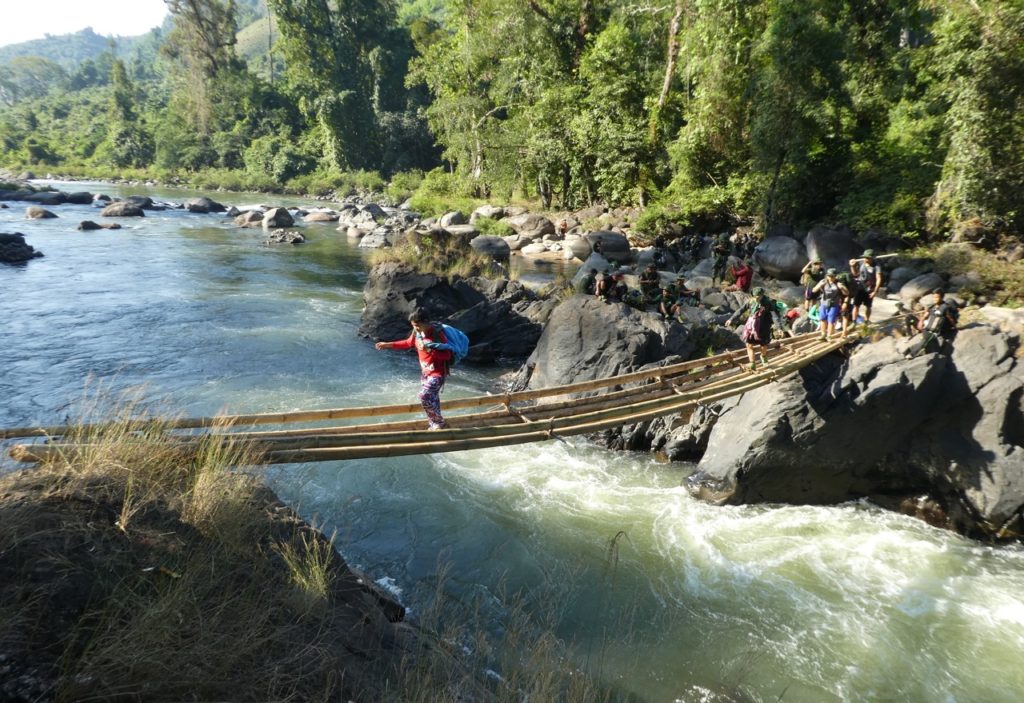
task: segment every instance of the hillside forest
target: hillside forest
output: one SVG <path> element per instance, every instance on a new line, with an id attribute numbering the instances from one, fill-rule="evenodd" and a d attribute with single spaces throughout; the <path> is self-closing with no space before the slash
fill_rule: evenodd
<path id="1" fill-rule="evenodd" d="M 0 49 L 0 166 L 111 178 L 124 173 L 230 188 L 325 193 L 346 187 L 385 188 L 397 198 L 414 193 L 421 210 L 468 198 L 533 200 L 543 208 L 577 209 L 594 203 L 641 208 L 640 229 L 651 234 L 731 216 L 751 219 L 766 231 L 777 224 L 841 223 L 902 238 L 945 239 L 971 232 L 1021 238 L 1024 223 L 1024 0 L 354 0 L 166 0 L 170 13 L 164 25 L 141 37 L 111 41 L 87 31 Z"/>

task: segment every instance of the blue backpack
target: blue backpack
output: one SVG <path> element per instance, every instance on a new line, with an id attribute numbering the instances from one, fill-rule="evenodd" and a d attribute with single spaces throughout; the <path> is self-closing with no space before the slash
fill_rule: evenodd
<path id="1" fill-rule="evenodd" d="M 446 324 L 440 324 L 447 341 L 441 348 L 446 348 L 453 352 L 453 358 L 450 365 L 455 365 L 462 361 L 467 355 L 469 350 L 469 339 L 461 330 Z"/>

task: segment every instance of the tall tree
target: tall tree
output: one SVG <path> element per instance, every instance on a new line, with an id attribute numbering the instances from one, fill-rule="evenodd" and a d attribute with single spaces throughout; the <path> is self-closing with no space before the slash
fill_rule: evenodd
<path id="1" fill-rule="evenodd" d="M 370 55 L 393 22 L 393 8 L 390 2 L 376 0 L 269 0 L 269 6 L 277 18 L 289 84 L 304 115 L 316 126 L 326 160 L 330 165 L 340 168 L 373 168 L 379 154 L 379 140 L 373 101 L 377 84 Z"/>
<path id="2" fill-rule="evenodd" d="M 177 96 L 197 129 L 204 135 L 211 131 L 211 116 L 218 97 L 218 81 L 227 74 L 239 72 L 242 68 L 234 50 L 237 29 L 235 0 L 165 0 L 173 19 L 173 27 L 162 47 L 162 51 L 179 66 Z"/>

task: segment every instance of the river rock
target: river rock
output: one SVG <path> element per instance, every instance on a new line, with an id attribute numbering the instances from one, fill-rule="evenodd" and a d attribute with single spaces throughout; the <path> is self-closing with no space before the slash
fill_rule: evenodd
<path id="1" fill-rule="evenodd" d="M 755 266 L 761 269 L 773 278 L 795 281 L 799 280 L 802 268 L 810 261 L 802 244 L 788 237 L 770 237 L 765 239 L 755 247 L 753 258 Z"/>
<path id="2" fill-rule="evenodd" d="M 103 208 L 107 206 L 112 200 L 111 196 L 104 194 L 96 194 L 92 200 L 92 206 L 98 208 Z"/>
<path id="3" fill-rule="evenodd" d="M 279 207 L 269 209 L 263 216 L 262 221 L 262 227 L 266 229 L 281 228 L 286 228 L 294 225 L 294 219 L 287 209 Z"/>
<path id="4" fill-rule="evenodd" d="M 294 245 L 300 244 L 306 242 L 305 238 L 300 232 L 294 231 L 276 231 L 269 234 L 264 241 L 265 245 L 287 244 Z"/>
<path id="5" fill-rule="evenodd" d="M 375 222 L 379 222 L 387 219 L 387 214 L 383 208 L 379 205 L 371 202 L 365 204 L 359 208 L 358 212 L 367 215 Z"/>
<path id="6" fill-rule="evenodd" d="M 209 213 L 217 213 L 226 212 L 227 208 L 222 204 L 215 201 L 207 197 L 203 196 L 186 200 L 183 207 L 189 212 L 202 214 Z"/>
<path id="7" fill-rule="evenodd" d="M 10 207 L 5 203 L 0 203 L 0 209 L 7 209 Z"/>
<path id="8" fill-rule="evenodd" d="M 25 242 L 24 234 L 16 233 L 11 234 L 5 233 L 0 233 L 0 262 L 7 263 L 22 263 L 32 259 L 44 256 L 41 252 L 37 251 L 30 245 Z"/>
<path id="9" fill-rule="evenodd" d="M 102 229 L 111 230 L 118 230 L 122 228 L 121 224 L 115 223 L 100 224 L 90 220 L 80 222 L 77 228 L 80 231 L 93 231 Z"/>
<path id="10" fill-rule="evenodd" d="M 915 266 L 898 266 L 891 271 L 886 277 L 885 282 L 885 286 L 888 292 L 893 293 L 897 292 L 909 281 L 927 272 Z"/>
<path id="11" fill-rule="evenodd" d="M 504 262 L 509 261 L 511 251 L 510 247 L 502 237 L 486 236 L 477 236 L 470 241 L 470 246 L 475 250 L 497 261 Z"/>
<path id="12" fill-rule="evenodd" d="M 474 210 L 471 214 L 469 219 L 469 223 L 472 224 L 478 219 L 482 217 L 497 220 L 499 220 L 505 216 L 505 209 L 501 207 L 492 205 L 482 205 Z"/>
<path id="13" fill-rule="evenodd" d="M 104 217 L 144 217 L 145 213 L 141 207 L 128 201 L 116 201 L 104 207 L 100 214 Z"/>
<path id="14" fill-rule="evenodd" d="M 722 407 L 697 470 L 687 486 L 697 496 L 720 503 L 766 503 L 833 504 L 863 497 L 885 499 L 891 495 L 939 495 L 952 527 L 971 534 L 990 534 L 1024 508 L 1024 367 L 1016 355 L 1021 339 L 983 324 L 961 329 L 950 356 L 931 353 L 907 359 L 905 353 L 911 343 L 891 338 L 860 346 L 848 361 L 837 355 L 824 359 L 795 376 L 755 390 Z"/>
<path id="15" fill-rule="evenodd" d="M 903 285 L 900 289 L 899 294 L 901 299 L 908 307 L 912 307 L 919 302 L 921 298 L 926 296 L 932 292 L 935 288 L 944 288 L 946 282 L 941 275 L 937 273 L 926 273 L 912 279 Z"/>
<path id="16" fill-rule="evenodd" d="M 534 213 L 524 213 L 511 216 L 507 216 L 500 220 L 513 228 L 516 232 L 521 234 L 528 233 L 536 237 L 540 237 L 546 234 L 551 234 L 555 233 L 555 228 L 553 223 L 547 218 L 542 215 Z"/>
<path id="17" fill-rule="evenodd" d="M 27 208 L 25 214 L 26 219 L 44 219 L 57 218 L 58 216 L 54 213 L 41 207 L 32 206 Z"/>
<path id="18" fill-rule="evenodd" d="M 420 272 L 405 264 L 387 262 L 373 267 L 364 289 L 365 305 L 359 331 L 360 335 L 376 340 L 404 339 L 411 333 L 407 317 L 415 308 L 423 308 L 435 320 L 449 322 L 466 333 L 470 340 L 470 359 L 476 361 L 491 361 L 499 359 L 523 359 L 532 351 L 552 306 L 550 302 L 537 299 L 536 295 L 517 281 L 478 278 L 440 277 L 434 274 Z"/>
<path id="19" fill-rule="evenodd" d="M 67 195 L 67 202 L 72 204 L 85 205 L 92 204 L 94 197 L 92 193 L 81 191 L 77 192 L 73 192 Z"/>
<path id="20" fill-rule="evenodd" d="M 252 209 L 244 212 L 235 217 L 234 222 L 237 226 L 244 227 L 257 227 L 262 226 L 263 219 L 265 214 L 264 210 L 256 209 Z"/>
<path id="21" fill-rule="evenodd" d="M 574 295 L 563 302 L 553 310 L 534 351 L 512 381 L 517 388 L 543 388 L 628 373 L 672 355 L 687 357 L 695 350 L 689 331 L 684 325 L 667 323 L 657 313 L 640 311 L 621 303 L 606 303 L 592 296 Z"/>
<path id="22" fill-rule="evenodd" d="M 49 206 L 57 206 L 66 203 L 68 200 L 66 194 L 58 191 L 39 191 L 28 195 L 23 198 L 24 201 L 33 202 Z"/>
<path id="23" fill-rule="evenodd" d="M 817 259 L 821 260 L 826 268 L 833 267 L 843 271 L 848 269 L 850 259 L 860 255 L 862 248 L 855 240 L 853 234 L 848 228 L 838 229 L 832 229 L 819 225 L 811 228 L 804 239 L 806 254 L 809 260 Z"/>
<path id="24" fill-rule="evenodd" d="M 20 174 L 17 178 L 17 180 L 24 181 L 36 180 L 37 178 L 36 174 L 30 170 L 26 170 Z"/>
<path id="25" fill-rule="evenodd" d="M 469 223 L 465 215 L 459 211 L 452 211 L 444 214 L 438 220 L 440 227 L 447 228 L 453 225 L 465 225 Z"/>
<path id="26" fill-rule="evenodd" d="M 241 210 L 235 206 L 231 206 L 225 211 L 225 215 L 228 217 L 234 218 L 242 214 Z"/>
<path id="27" fill-rule="evenodd" d="M 149 196 L 142 196 L 134 195 L 123 198 L 123 202 L 131 204 L 143 210 L 157 210 L 162 208 L 155 203 Z"/>
<path id="28" fill-rule="evenodd" d="M 548 251 L 548 246 L 541 242 L 533 242 L 521 248 L 520 252 L 525 255 L 534 255 L 543 254 Z"/>
<path id="29" fill-rule="evenodd" d="M 331 210 L 321 210 L 311 212 L 304 216 L 304 221 L 310 223 L 337 222 L 340 217 L 339 213 Z"/>
<path id="30" fill-rule="evenodd" d="M 631 257 L 629 240 L 621 233 L 603 230 L 599 230 L 588 233 L 581 238 L 573 240 L 567 243 L 575 258 L 586 261 L 594 250 L 596 245 L 603 257 L 609 260 L 619 262 L 628 261 Z"/>

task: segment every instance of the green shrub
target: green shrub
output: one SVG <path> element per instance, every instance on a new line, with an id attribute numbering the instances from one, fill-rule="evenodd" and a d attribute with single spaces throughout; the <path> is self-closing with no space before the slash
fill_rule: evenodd
<path id="1" fill-rule="evenodd" d="M 486 217 L 480 217 L 474 222 L 474 226 L 484 235 L 501 237 L 515 235 L 515 230 L 510 226 L 503 222 Z"/>
<path id="2" fill-rule="evenodd" d="M 427 173 L 411 199 L 412 208 L 425 216 L 437 216 L 453 210 L 459 210 L 466 213 L 471 212 L 486 201 L 471 197 L 472 189 L 458 176 L 447 172 L 439 167 Z"/>

